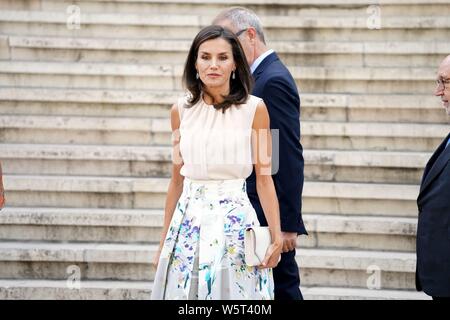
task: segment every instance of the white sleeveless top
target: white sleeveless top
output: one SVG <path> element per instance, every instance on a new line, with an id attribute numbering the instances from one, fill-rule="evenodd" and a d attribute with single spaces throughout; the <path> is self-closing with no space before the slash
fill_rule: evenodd
<path id="1" fill-rule="evenodd" d="M 217 180 L 246 179 L 251 173 L 253 168 L 251 138 L 252 126 L 257 104 L 262 100 L 250 94 L 246 104 L 232 106 L 225 111 L 215 109 L 213 105 L 207 105 L 202 98 L 190 108 L 186 107 L 186 97 L 180 98 L 177 103 L 180 120 L 180 152 L 184 163 L 179 174 L 190 179 L 201 180 Z"/>

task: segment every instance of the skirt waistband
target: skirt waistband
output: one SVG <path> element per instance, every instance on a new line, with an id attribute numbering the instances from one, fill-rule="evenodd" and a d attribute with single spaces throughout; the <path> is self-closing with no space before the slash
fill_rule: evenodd
<path id="1" fill-rule="evenodd" d="M 246 192 L 246 179 L 215 180 L 197 180 L 186 178 L 184 178 L 184 188 L 186 191 L 203 192 L 203 193 L 221 195 L 233 193 L 239 193 Z"/>

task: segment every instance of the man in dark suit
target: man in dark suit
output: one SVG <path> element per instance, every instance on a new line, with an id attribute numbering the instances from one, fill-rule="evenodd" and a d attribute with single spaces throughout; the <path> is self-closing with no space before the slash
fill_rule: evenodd
<path id="1" fill-rule="evenodd" d="M 214 19 L 213 24 L 217 24 L 227 28 L 236 34 L 243 48 L 255 81 L 255 85 L 252 94 L 263 99 L 268 109 L 270 120 L 270 126 L 274 133 L 273 144 L 273 179 L 276 190 L 280 208 L 281 227 L 283 234 L 283 251 L 281 261 L 274 270 L 275 294 L 275 299 L 281 299 L 298 300 L 303 299 L 300 289 L 300 279 L 298 266 L 295 259 L 296 253 L 296 241 L 299 234 L 307 234 L 303 222 L 301 214 L 301 199 L 304 177 L 303 173 L 304 163 L 300 141 L 300 100 L 297 88 L 294 80 L 290 73 L 273 50 L 269 50 L 266 46 L 263 29 L 259 18 L 253 11 L 240 7 L 235 7 L 223 11 Z M 256 179 L 254 171 L 247 180 L 247 192 L 261 224 L 268 226 L 256 191 Z"/>
<path id="2" fill-rule="evenodd" d="M 423 176 L 419 195 L 417 201 L 419 211 L 417 237 L 416 289 L 422 291 L 436 299 L 450 299 L 450 145 L 450 133 L 434 153 L 426 166 Z M 444 59 L 439 68 L 435 95 L 440 96 L 447 115 L 450 115 L 450 55 Z"/>

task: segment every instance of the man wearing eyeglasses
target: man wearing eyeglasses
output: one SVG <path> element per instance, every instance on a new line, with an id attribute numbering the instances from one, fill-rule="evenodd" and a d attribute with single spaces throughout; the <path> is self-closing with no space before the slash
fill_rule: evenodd
<path id="1" fill-rule="evenodd" d="M 418 220 L 417 241 L 416 289 L 422 291 L 436 299 L 450 299 L 450 145 L 450 133 L 433 154 L 425 168 L 417 201 L 419 213 Z M 450 116 L 450 55 L 443 60 L 438 70 L 437 86 L 434 94 L 440 97 L 447 116 Z"/>
<path id="2" fill-rule="evenodd" d="M 2 171 L 1 162 L 0 165 L 0 210 L 4 205 L 5 200 L 4 195 L 4 191 L 2 179 Z"/>
<path id="3" fill-rule="evenodd" d="M 242 46 L 253 76 L 255 84 L 252 94 L 263 99 L 268 109 L 270 120 L 270 124 L 273 134 L 278 134 L 277 139 L 273 139 L 272 163 L 274 164 L 272 175 L 279 203 L 280 210 L 281 226 L 283 237 L 283 251 L 281 260 L 273 272 L 275 285 L 275 299 L 294 300 L 303 299 L 300 289 L 299 269 L 295 259 L 296 253 L 296 241 L 299 234 L 307 234 L 303 222 L 301 212 L 301 199 L 304 176 L 304 162 L 300 140 L 300 100 L 295 81 L 275 52 L 266 47 L 264 32 L 259 18 L 253 11 L 240 7 L 235 7 L 223 11 L 214 19 L 213 23 L 230 29 L 238 38 Z M 250 200 L 257 214 L 261 225 L 268 226 L 256 190 L 256 180 L 254 171 L 247 180 L 247 192 Z"/>

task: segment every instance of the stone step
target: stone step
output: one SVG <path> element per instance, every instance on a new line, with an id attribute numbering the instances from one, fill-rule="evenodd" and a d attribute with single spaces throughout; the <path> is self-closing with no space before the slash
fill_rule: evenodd
<path id="1" fill-rule="evenodd" d="M 210 15 L 232 5 L 246 6 L 254 10 L 259 14 L 297 16 L 305 17 L 310 16 L 364 16 L 369 17 L 377 13 L 371 5 L 377 4 L 381 7 L 383 16 L 402 15 L 406 12 L 412 15 L 431 15 L 450 14 L 449 4 L 448 0 L 382 0 L 375 3 L 371 0 L 330 0 L 298 1 L 286 0 L 278 1 L 272 0 L 268 1 L 248 0 L 243 1 L 231 0 L 209 0 L 208 2 L 196 0 L 173 0 L 163 1 L 159 0 L 129 1 L 81 0 L 76 2 L 83 12 L 112 13 L 138 13 L 171 14 L 190 14 L 195 13 L 203 15 Z M 73 1 L 65 0 L 17 0 L 0 3 L 0 9 L 17 10 L 39 10 L 67 12 L 68 6 L 73 5 Z"/>
<path id="2" fill-rule="evenodd" d="M 26 243 L 20 242 L 1 242 L 0 247 L 0 262 L 1 266 L 0 277 L 4 279 L 21 277 L 26 274 L 36 278 L 55 279 L 67 279 L 70 268 L 75 269 L 81 280 L 101 280 L 112 279 L 117 280 L 150 281 L 154 278 L 154 268 L 149 264 L 158 246 L 147 244 L 135 244 L 59 243 L 35 242 Z M 333 250 L 300 248 L 296 256 L 300 266 L 302 281 L 305 286 L 332 286 L 368 287 L 372 285 L 379 289 L 414 289 L 415 262 L 415 253 L 344 250 Z"/>
<path id="3" fill-rule="evenodd" d="M 0 101 L 37 102 L 95 103 L 108 104 L 141 104 L 172 105 L 179 97 L 183 95 L 183 91 L 129 90 L 68 89 L 48 88 L 18 88 L 0 88 Z M 413 95 L 391 94 L 366 95 L 333 94 L 302 93 L 302 107 L 333 108 L 389 109 L 412 109 L 417 112 L 426 105 L 426 108 L 441 109 L 440 103 L 433 97 L 429 95 Z"/>
<path id="4" fill-rule="evenodd" d="M 0 115 L 0 119 L 2 136 L 0 142 L 29 143 L 57 143 L 96 144 L 100 145 L 104 144 L 135 145 L 164 144 L 170 144 L 171 138 L 169 119 L 165 118 L 142 118 L 68 117 L 56 117 Z"/>
<path id="5" fill-rule="evenodd" d="M 25 279 L 23 280 L 5 279 L 0 281 L 0 299 L 9 300 L 104 300 L 108 299 L 113 300 L 133 299 L 144 300 L 150 299 L 152 282 L 124 281 L 89 281 L 85 280 L 80 283 L 80 290 L 74 284 L 65 280 L 39 280 Z M 326 287 L 310 287 L 300 286 L 305 300 L 429 300 L 430 298 L 423 293 L 410 290 L 374 290 L 358 288 Z"/>
<path id="6" fill-rule="evenodd" d="M 171 171 L 171 146 L 130 146 L 82 145 L 55 145 L 33 144 L 0 144 L 1 152 L 0 157 L 4 174 L 63 175 L 125 176 L 144 177 L 156 176 L 163 177 L 170 177 Z"/>
<path id="7" fill-rule="evenodd" d="M 192 40 L 184 40 L 138 39 L 116 38 L 112 39 L 104 38 L 94 38 L 90 37 L 82 38 L 49 37 L 31 36 L 14 36 L 12 35 L 7 37 L 8 43 L 11 49 L 19 48 L 53 49 L 92 50 L 133 51 L 157 52 L 180 52 L 185 54 L 189 50 Z M 431 42 L 432 46 L 428 43 L 417 41 L 399 41 L 395 42 L 385 41 L 378 41 L 374 42 L 364 41 L 339 42 L 319 41 L 271 41 L 272 48 L 282 54 L 299 54 L 303 53 L 312 54 L 321 54 L 325 53 L 340 54 L 344 53 L 371 54 L 399 55 L 406 54 L 411 55 L 438 54 L 445 54 L 449 47 L 446 43 Z"/>
<path id="8" fill-rule="evenodd" d="M 29 225 L 52 226 L 68 226 L 91 227 L 162 227 L 164 213 L 162 209 L 147 210 L 131 209 L 109 209 L 87 208 L 45 208 L 6 207 L 1 211 L 0 220 L 2 225 Z M 83 239 L 75 239 L 74 237 L 73 241 L 83 241 Z M 22 235 L 26 237 L 27 233 Z M 15 240 L 20 240 L 20 237 Z M 99 240 L 96 242 L 103 242 Z"/>
<path id="9" fill-rule="evenodd" d="M 0 239 L 7 241 L 58 241 L 116 243 L 132 243 L 159 242 L 164 214 L 163 210 L 111 209 L 77 208 L 19 208 L 8 207 L 3 209 L 0 218 Z M 392 250 L 410 252 L 415 251 L 415 237 L 417 226 L 417 218 L 364 216 L 333 215 L 313 214 L 303 213 L 303 217 L 309 236 L 302 236 L 298 241 L 298 246 L 304 248 L 330 248 L 376 250 Z"/>
<path id="10" fill-rule="evenodd" d="M 18 280 L 4 279 L 0 281 L 0 299 L 5 300 L 137 300 L 146 300 L 150 299 L 152 284 L 151 282 L 123 281 L 81 281 L 79 290 L 77 287 L 77 283 L 65 280 L 44 280 L 22 279 Z"/>
<path id="11" fill-rule="evenodd" d="M 3 33 L 11 35 L 53 36 L 66 37 L 142 38 L 169 39 L 183 39 L 192 40 L 201 28 L 210 24 L 214 18 L 213 11 L 208 12 L 208 15 L 178 14 L 156 14 L 152 15 L 115 13 L 86 13 L 81 11 L 80 20 L 68 20 L 68 14 L 64 11 L 29 11 L 5 10 L 0 13 L 0 26 Z M 447 16 L 390 16 L 384 17 L 376 24 L 371 20 L 366 11 L 359 15 L 335 17 L 325 16 L 306 16 L 299 19 L 294 16 L 272 16 L 262 15 L 261 20 L 265 30 L 266 39 L 289 40 L 321 40 L 334 41 L 341 39 L 345 41 L 349 39 L 356 40 L 372 41 L 403 40 L 413 41 L 422 40 L 429 41 L 450 38 L 450 23 Z M 369 30 L 376 27 L 378 30 Z"/>
<path id="12" fill-rule="evenodd" d="M 28 176 L 12 175 L 10 176 L 4 176 L 5 192 L 8 198 L 8 202 L 10 206 L 39 206 L 62 207 L 88 207 L 111 208 L 163 208 L 169 180 L 162 178 L 136 178 L 114 177 L 58 176 Z"/>
<path id="13" fill-rule="evenodd" d="M 364 123 L 330 122 L 301 121 L 302 138 L 302 144 L 305 148 L 318 149 L 326 149 L 367 150 L 431 151 L 442 142 L 443 138 L 448 134 L 449 128 L 448 124 L 437 124 L 431 125 L 427 124 L 401 123 Z"/>
<path id="14" fill-rule="evenodd" d="M 80 38 L 17 36 L 8 36 L 0 42 L 0 47 L 5 59 L 15 60 L 66 61 L 124 62 L 157 63 L 183 63 L 192 41 L 184 40 L 134 39 L 117 38 L 113 39 L 99 38 Z M 450 44 L 442 41 L 436 42 L 404 41 L 361 41 L 343 42 L 321 41 L 272 41 L 268 45 L 278 52 L 287 64 L 318 66 L 382 66 L 387 67 L 391 66 L 402 67 L 414 65 L 418 67 L 434 67 L 450 50 Z"/>
<path id="15" fill-rule="evenodd" d="M 76 63 L 27 61 L 0 61 L 0 73 L 11 74 L 36 74 L 41 76 L 46 75 L 64 75 L 73 76 L 82 75 L 95 76 L 140 77 L 174 77 L 181 78 L 183 71 L 184 65 L 175 64 L 124 64 L 102 63 L 86 63 L 80 62 Z M 436 69 L 432 68 L 399 68 L 365 67 L 344 68 L 336 67 L 309 67 L 307 66 L 301 67 L 293 65 L 288 66 L 292 75 L 296 78 L 304 80 L 356 80 L 389 81 L 397 80 L 406 81 L 434 81 Z"/>
<path id="16" fill-rule="evenodd" d="M 418 186 L 412 185 L 378 184 L 318 182 L 306 182 L 303 191 L 303 211 L 313 213 L 328 214 L 369 215 L 392 216 L 408 216 L 417 217 L 417 212 L 416 199 L 419 190 Z"/>
<path id="17" fill-rule="evenodd" d="M 30 144 L 0 144 L 2 152 L 0 156 L 3 172 L 7 174 L 82 175 L 121 176 L 148 177 L 153 176 L 170 177 L 171 171 L 171 146 L 124 146 L 82 145 Z M 414 152 L 319 150 L 304 150 L 305 166 L 305 179 L 310 180 L 351 182 L 410 183 L 419 184 L 424 168 L 432 153 Z"/>
<path id="18" fill-rule="evenodd" d="M 416 258 L 415 253 L 391 252 L 347 250 L 339 250 L 309 249 L 303 248 L 298 250 L 297 259 L 300 267 L 302 283 L 306 286 L 333 286 L 354 287 L 380 289 L 399 289 L 414 290 L 415 286 L 415 278 Z"/>
<path id="19" fill-rule="evenodd" d="M 140 145 L 159 144 L 170 145 L 171 141 L 170 122 L 168 118 L 133 118 L 99 117 L 55 116 L 0 115 L 0 143 L 29 143 L 117 145 Z M 449 128 L 447 124 L 437 124 L 403 123 L 331 122 L 301 121 L 302 144 L 305 149 L 387 150 L 406 151 L 433 151 L 448 133 Z"/>
<path id="20" fill-rule="evenodd" d="M 417 292 L 413 290 L 383 290 L 358 288 L 338 287 L 306 287 L 301 289 L 305 300 L 431 300 L 431 298 L 422 292 Z"/>
<path id="21" fill-rule="evenodd" d="M 75 277 L 80 280 L 128 280 L 132 281 L 153 280 L 155 269 L 150 264 L 155 251 L 154 246 L 138 244 L 125 244 L 67 243 L 61 244 L 57 243 L 35 242 L 22 243 L 18 242 L 1 242 L 0 247 L 0 263 L 2 267 L 0 273 L 2 279 L 12 279 L 23 278 L 61 280 Z"/>
<path id="22" fill-rule="evenodd" d="M 162 178 L 89 177 L 75 176 L 50 176 L 4 175 L 5 192 L 9 206 L 70 207 L 127 208 L 163 208 L 169 180 Z M 416 200 L 419 189 L 419 185 L 383 184 L 356 183 L 318 182 L 306 181 L 303 191 L 303 211 L 313 213 L 360 214 L 364 215 L 417 216 Z"/>
<path id="23" fill-rule="evenodd" d="M 370 250 L 386 250 L 408 252 L 415 252 L 416 242 L 417 218 L 366 216 L 361 216 L 310 214 L 304 213 L 303 217 L 309 236 L 301 236 L 297 242 L 297 247 L 304 248 L 316 248 Z"/>
<path id="24" fill-rule="evenodd" d="M 2 114 L 55 115 L 100 116 L 133 117 L 167 117 L 170 113 L 169 108 L 182 93 L 173 91 L 127 90 L 60 89 L 47 88 L 0 88 L 0 109 Z M 372 122 L 388 122 L 447 123 L 439 99 L 431 95 L 423 95 L 379 94 L 375 95 L 307 93 L 301 92 L 301 116 L 303 120 L 327 121 Z"/>
<path id="25" fill-rule="evenodd" d="M 159 242 L 163 219 L 163 212 L 160 208 L 156 210 L 122 209 L 71 208 L 20 208 L 7 207 L 2 210 L 0 217 L 0 239 L 8 241 L 60 241 L 110 243 L 138 243 Z"/>
<path id="26" fill-rule="evenodd" d="M 305 177 L 307 180 L 350 182 L 396 183 L 415 184 L 419 184 L 423 173 L 423 170 L 432 153 L 412 152 L 372 151 L 316 150 L 308 149 L 304 150 L 305 168 Z"/>
<path id="27" fill-rule="evenodd" d="M 112 263 L 147 264 L 150 269 L 151 259 L 156 250 L 155 245 L 145 244 L 109 244 L 87 243 L 59 243 L 37 242 L 8 242 L 2 241 L 0 245 L 1 262 L 14 262 L 18 261 L 33 262 L 49 262 Z"/>
<path id="28" fill-rule="evenodd" d="M 183 65 L 123 64 L 99 63 L 65 63 L 20 61 L 22 62 L 0 61 L 0 81 L 3 85 L 16 88 L 20 87 L 37 88 L 49 87 L 54 88 L 90 88 L 145 90 L 182 90 L 182 79 Z M 430 68 L 335 68 L 288 66 L 302 92 L 335 93 L 343 92 L 372 94 L 377 93 L 396 93 L 427 94 L 431 92 L 430 86 L 435 81 L 435 70 Z"/>

